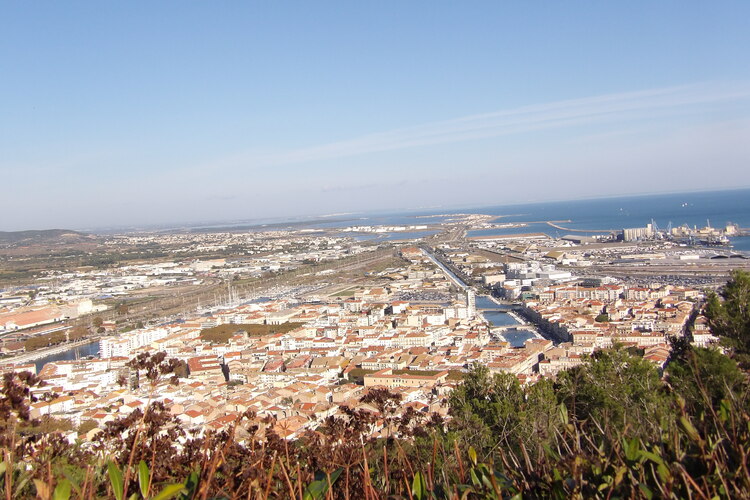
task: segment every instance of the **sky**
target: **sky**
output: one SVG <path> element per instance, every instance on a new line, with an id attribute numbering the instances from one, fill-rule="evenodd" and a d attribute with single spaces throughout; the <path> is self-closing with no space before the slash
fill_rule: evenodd
<path id="1" fill-rule="evenodd" d="M 337 213 L 506 204 L 633 194 L 750 187 L 750 1 L 511 2 L 398 1 L 244 2 L 215 1 L 21 2 L 0 0 L 0 230 L 59 228 L 86 229 L 106 227 L 257 219 Z"/>

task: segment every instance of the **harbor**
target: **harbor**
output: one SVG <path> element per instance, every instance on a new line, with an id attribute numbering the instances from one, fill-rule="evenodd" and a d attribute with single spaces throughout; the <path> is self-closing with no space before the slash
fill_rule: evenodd
<path id="1" fill-rule="evenodd" d="M 98 340 L 83 339 L 83 340 L 66 343 L 43 349 L 36 350 L 2 360 L 3 365 L 15 364 L 16 365 L 21 365 L 33 362 L 36 367 L 36 373 L 40 372 L 44 365 L 50 362 L 62 361 L 66 361 L 98 356 L 99 350 L 99 344 Z"/>

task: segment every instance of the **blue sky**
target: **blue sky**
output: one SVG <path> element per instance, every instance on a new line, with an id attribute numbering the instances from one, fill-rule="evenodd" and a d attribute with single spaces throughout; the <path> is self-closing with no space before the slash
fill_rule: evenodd
<path id="1" fill-rule="evenodd" d="M 750 186 L 750 2 L 442 2 L 10 2 L 1 2 L 0 16 L 0 230 L 59 227 L 86 228 L 106 226 L 230 220 L 374 210 L 483 205 L 627 194 Z"/>

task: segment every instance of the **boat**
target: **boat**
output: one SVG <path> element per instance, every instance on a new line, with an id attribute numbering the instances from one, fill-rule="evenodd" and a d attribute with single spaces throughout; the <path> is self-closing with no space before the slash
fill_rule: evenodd
<path id="1" fill-rule="evenodd" d="M 716 236 L 711 236 L 704 238 L 702 238 L 698 241 L 702 244 L 708 246 L 726 246 L 730 245 L 730 240 L 726 236 L 722 235 Z"/>

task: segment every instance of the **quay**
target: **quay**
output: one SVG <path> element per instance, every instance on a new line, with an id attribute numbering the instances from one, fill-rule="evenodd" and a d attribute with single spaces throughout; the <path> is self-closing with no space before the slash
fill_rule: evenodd
<path id="1" fill-rule="evenodd" d="M 493 333 L 498 332 L 504 332 L 512 330 L 525 330 L 537 334 L 538 338 L 543 338 L 539 333 L 537 329 L 534 325 L 528 324 L 519 324 L 517 325 L 510 325 L 494 327 L 491 327 L 491 330 Z"/>
<path id="2" fill-rule="evenodd" d="M 617 232 L 616 230 L 585 230 L 573 229 L 564 227 L 557 224 L 553 221 L 545 221 L 548 225 L 559 230 L 575 233 L 603 233 L 607 234 Z"/>
<path id="3" fill-rule="evenodd" d="M 89 339 L 91 338 L 57 345 L 49 348 L 35 350 L 30 352 L 11 357 L 0 361 L 1 365 L 23 364 L 49 356 L 57 354 L 85 345 L 98 342 L 98 339 Z"/>

